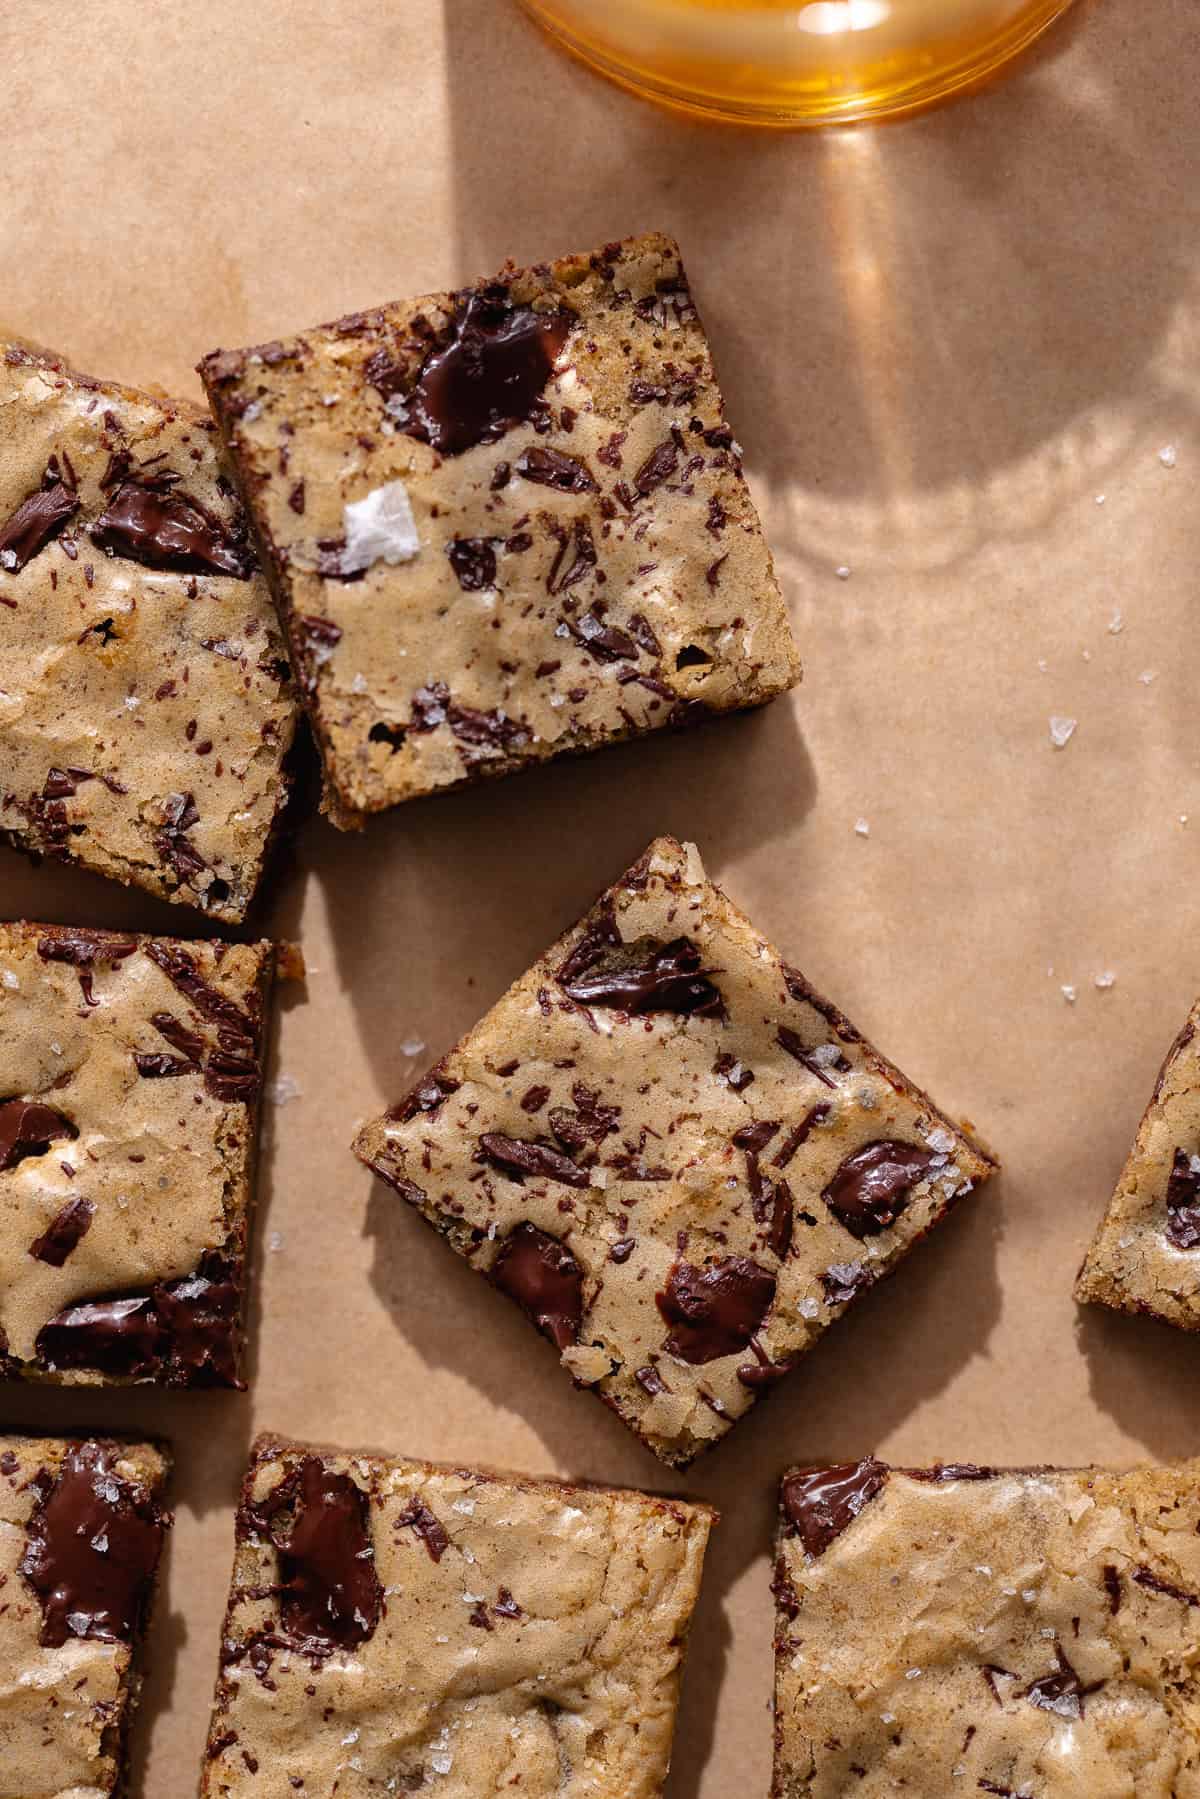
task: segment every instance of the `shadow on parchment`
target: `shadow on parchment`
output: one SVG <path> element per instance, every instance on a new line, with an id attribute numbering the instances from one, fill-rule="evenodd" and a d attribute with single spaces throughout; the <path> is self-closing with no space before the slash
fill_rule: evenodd
<path id="1" fill-rule="evenodd" d="M 1088 1363 L 1091 1392 L 1098 1406 L 1116 1419 L 1119 1428 L 1144 1446 L 1150 1459 L 1174 1461 L 1200 1454 L 1200 1337 L 1152 1319 L 1121 1314 L 1096 1305 L 1080 1306 L 1076 1330 L 1079 1346 Z M 1190 1431 L 1183 1423 L 1192 1420 Z"/>
<path id="2" fill-rule="evenodd" d="M 444 0 L 460 270 L 465 278 L 517 261 L 585 248 L 650 227 L 680 238 L 750 470 L 772 493 L 771 538 L 786 576 L 813 564 L 946 566 L 993 537 L 1021 538 L 1113 471 L 1149 428 L 1183 439 L 1195 433 L 1197 389 L 1192 342 L 1200 272 L 1200 205 L 1192 176 L 1200 150 L 1200 120 L 1178 46 L 1187 6 L 1142 9 L 1134 32 L 1123 7 L 1099 0 L 1072 13 L 1007 80 L 969 100 L 893 126 L 791 134 L 715 128 L 661 111 L 610 86 L 557 52 L 515 6 L 488 0 Z M 498 121 L 508 152 L 498 164 Z"/>
<path id="3" fill-rule="evenodd" d="M 325 891 L 340 983 L 357 1015 L 359 1034 L 385 1093 L 398 1098 L 434 1057 L 446 1050 L 657 836 L 666 833 L 697 841 L 710 872 L 798 831 L 816 796 L 816 778 L 791 703 L 786 698 L 760 711 L 717 719 L 683 733 L 664 733 L 477 787 L 404 805 L 349 836 L 315 820 L 301 842 L 304 862 Z M 423 1045 L 415 1061 L 401 1047 L 415 1029 Z M 283 896 L 285 917 L 300 901 L 299 888 Z"/>
<path id="4" fill-rule="evenodd" d="M 681 1475 L 665 1470 L 597 1400 L 574 1390 L 549 1346 L 537 1340 L 516 1306 L 489 1286 L 388 1188 L 377 1181 L 372 1191 L 366 1226 L 373 1245 L 372 1284 L 426 1365 L 451 1369 L 478 1389 L 501 1415 L 516 1412 L 538 1433 L 553 1461 L 577 1478 L 699 1496 L 718 1507 L 723 1519 L 711 1540 L 689 1653 L 670 1786 L 671 1799 L 695 1799 L 711 1752 L 713 1726 L 731 1634 L 724 1608 L 732 1586 L 758 1561 L 765 1593 L 778 1475 L 793 1462 L 856 1459 L 882 1442 L 913 1411 L 955 1379 L 972 1357 L 983 1354 L 1001 1308 L 996 1263 L 1000 1221 L 996 1194 L 988 1189 L 924 1243 L 882 1288 L 865 1294 L 785 1383 L 740 1423 L 725 1442 Z M 973 1445 L 954 1443 L 945 1453 L 970 1456 Z"/>

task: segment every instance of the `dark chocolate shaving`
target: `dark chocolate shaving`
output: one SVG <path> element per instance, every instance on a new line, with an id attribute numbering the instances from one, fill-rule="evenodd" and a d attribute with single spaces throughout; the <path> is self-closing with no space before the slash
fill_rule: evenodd
<path id="1" fill-rule="evenodd" d="M 436 1516 L 424 1502 L 414 1496 L 396 1520 L 396 1529 L 411 1528 L 424 1545 L 430 1557 L 435 1563 L 439 1562 L 450 1543 L 449 1536 Z"/>
<path id="2" fill-rule="evenodd" d="M 548 487 L 558 491 L 579 494 L 596 491 L 597 484 L 589 469 L 581 460 L 554 449 L 535 445 L 525 450 L 515 463 L 515 472 L 530 482 Z"/>
<path id="3" fill-rule="evenodd" d="M 1200 1248 L 1200 1171 L 1192 1168 L 1193 1157 L 1178 1147 L 1174 1154 L 1172 1170 L 1168 1180 L 1166 1198 L 1167 1218 L 1165 1233 L 1169 1241 L 1177 1250 L 1188 1251 Z"/>
<path id="4" fill-rule="evenodd" d="M 548 1179 L 580 1188 L 590 1185 L 588 1173 L 555 1147 L 540 1142 L 511 1138 L 498 1133 L 485 1133 L 479 1140 L 480 1151 L 486 1160 L 507 1174 L 518 1179 L 525 1175 Z"/>
<path id="5" fill-rule="evenodd" d="M 73 486 L 66 483 L 52 463 L 46 470 L 41 487 L 26 497 L 0 528 L 0 569 L 15 573 L 24 568 L 61 530 L 78 509 L 79 501 Z"/>

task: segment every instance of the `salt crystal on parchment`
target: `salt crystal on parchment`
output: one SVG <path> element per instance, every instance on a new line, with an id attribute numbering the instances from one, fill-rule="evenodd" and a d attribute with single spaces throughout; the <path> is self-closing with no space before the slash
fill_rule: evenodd
<path id="1" fill-rule="evenodd" d="M 1068 743 L 1076 730 L 1077 722 L 1074 718 L 1056 715 L 1052 715 L 1049 720 L 1049 728 L 1051 740 L 1054 747 L 1061 749 Z"/>

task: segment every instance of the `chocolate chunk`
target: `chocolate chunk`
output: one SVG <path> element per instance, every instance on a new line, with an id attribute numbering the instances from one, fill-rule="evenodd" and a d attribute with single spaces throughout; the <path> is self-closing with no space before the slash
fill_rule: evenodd
<path id="1" fill-rule="evenodd" d="M 597 660 L 608 661 L 637 659 L 638 649 L 631 636 L 617 627 L 605 623 L 600 604 L 567 623 L 572 637 Z"/>
<path id="2" fill-rule="evenodd" d="M 447 545 L 447 556 L 460 586 L 464 591 L 475 592 L 495 587 L 497 572 L 497 561 L 493 544 L 487 538 L 456 538 Z"/>
<path id="3" fill-rule="evenodd" d="M 860 1240 L 888 1229 L 908 1206 L 911 1189 L 928 1174 L 933 1157 L 923 1146 L 889 1140 L 870 1143 L 845 1159 L 821 1195 L 830 1210 L 844 1227 Z"/>
<path id="4" fill-rule="evenodd" d="M 611 905 L 604 907 L 594 921 L 590 924 L 563 962 L 557 973 L 557 979 L 565 986 L 599 960 L 606 948 L 622 946 L 622 940 Z"/>
<path id="5" fill-rule="evenodd" d="M 838 1305 L 847 1303 L 859 1293 L 873 1284 L 875 1277 L 862 1263 L 833 1264 L 820 1276 L 827 1305 Z"/>
<path id="6" fill-rule="evenodd" d="M 635 1370 L 634 1377 L 646 1392 L 652 1397 L 670 1390 L 663 1381 L 657 1369 L 651 1363 Z"/>
<path id="7" fill-rule="evenodd" d="M 315 1660 L 358 1646 L 372 1636 L 381 1616 L 383 1596 L 375 1565 L 367 1496 L 347 1475 L 331 1472 L 316 1456 L 305 1456 L 298 1470 L 287 1476 L 256 1510 L 278 1552 L 280 1565 L 280 1624 L 292 1643 Z"/>
<path id="8" fill-rule="evenodd" d="M 127 558 L 150 568 L 181 573 L 228 575 L 246 581 L 254 569 L 254 559 L 246 541 L 233 533 L 197 501 L 176 490 L 160 491 L 144 484 L 126 481 L 117 488 L 104 512 L 91 528 L 92 540 L 116 556 Z"/>
<path id="9" fill-rule="evenodd" d="M 495 441 L 515 426 L 531 419 L 541 405 L 541 396 L 575 319 L 564 309 L 542 313 L 513 303 L 505 287 L 494 285 L 470 294 L 453 326 L 448 343 L 428 357 L 418 373 L 408 399 L 405 430 L 443 455 L 458 455 L 480 443 Z M 371 373 L 373 358 L 367 376 L 382 392 L 383 368 Z M 392 380 L 387 391 L 397 394 L 400 384 Z"/>
<path id="10" fill-rule="evenodd" d="M 1115 1616 L 1119 1612 L 1122 1601 L 1122 1586 L 1119 1572 L 1115 1565 L 1106 1564 L 1103 1569 L 1103 1580 L 1108 1600 L 1110 1613 Z"/>
<path id="11" fill-rule="evenodd" d="M 200 1062 L 205 1048 L 204 1039 L 200 1034 L 191 1029 L 171 1013 L 161 1011 L 152 1014 L 151 1022 L 162 1037 L 186 1059 L 195 1062 Z"/>
<path id="12" fill-rule="evenodd" d="M 628 633 L 646 654 L 656 660 L 660 659 L 663 653 L 661 644 L 645 616 L 639 612 L 631 615 L 628 621 Z"/>
<path id="13" fill-rule="evenodd" d="M 18 573 L 54 538 L 78 509 L 79 501 L 73 486 L 66 483 L 52 464 L 46 470 L 41 488 L 28 495 L 0 528 L 0 569 Z"/>
<path id="14" fill-rule="evenodd" d="M 856 1464 L 845 1464 L 789 1475 L 782 1484 L 781 1502 L 784 1515 L 810 1557 L 818 1557 L 846 1529 L 885 1485 L 890 1471 L 887 1465 L 869 1456 Z"/>
<path id="15" fill-rule="evenodd" d="M 61 1647 L 74 1637 L 132 1644 L 144 1616 L 168 1518 L 148 1491 L 117 1473 L 114 1450 L 98 1442 L 73 1444 L 54 1480 L 43 1470 L 36 1483 L 39 1495 L 26 1527 L 27 1540 L 19 1571 L 40 1600 L 43 1620 L 39 1641 L 47 1647 Z"/>
<path id="16" fill-rule="evenodd" d="M 639 495 L 646 496 L 674 473 L 678 462 L 678 449 L 673 439 L 666 439 L 645 460 L 634 477 L 634 485 Z"/>
<path id="17" fill-rule="evenodd" d="M 554 1135 L 569 1148 L 578 1151 L 592 1144 L 598 1145 L 616 1130 L 621 1111 L 621 1107 L 605 1105 L 600 1101 L 598 1093 L 590 1089 L 583 1082 L 576 1082 L 572 1088 L 572 1098 L 577 1109 L 573 1112 L 564 1107 L 554 1107 L 549 1114 L 549 1122 Z"/>
<path id="18" fill-rule="evenodd" d="M 781 1180 L 774 1184 L 770 1227 L 767 1239 L 768 1247 L 782 1261 L 788 1256 L 792 1241 L 794 1222 L 794 1198 L 787 1181 Z"/>
<path id="19" fill-rule="evenodd" d="M 738 1367 L 737 1372 L 738 1381 L 749 1390 L 759 1390 L 776 1384 L 788 1374 L 794 1366 L 796 1358 L 788 1357 L 778 1362 L 772 1361 L 755 1338 L 751 1338 L 750 1346 L 756 1358 L 754 1362 Z"/>
<path id="20" fill-rule="evenodd" d="M 450 1539 L 443 1526 L 427 1505 L 414 1496 L 396 1520 L 396 1528 L 412 1528 L 417 1536 L 423 1543 L 430 1557 L 436 1564 L 449 1546 Z"/>
<path id="21" fill-rule="evenodd" d="M 446 716 L 452 732 L 457 739 L 470 745 L 503 748 L 526 742 L 529 736 L 528 728 L 499 709 L 485 712 L 455 703 L 446 708 Z"/>
<path id="22" fill-rule="evenodd" d="M 490 1273 L 494 1283 L 516 1301 L 560 1351 L 577 1342 L 583 1309 L 583 1272 L 570 1251 L 552 1236 L 527 1221 L 518 1225 L 505 1239 Z"/>
<path id="23" fill-rule="evenodd" d="M 1085 1687 L 1081 1683 L 1075 1670 L 1060 1647 L 1056 1647 L 1057 1671 L 1032 1683 L 1022 1695 L 1034 1706 L 1071 1721 L 1079 1721 L 1084 1715 L 1084 1702 L 1087 1695 L 1099 1689 L 1105 1683 L 1097 1682 Z"/>
<path id="24" fill-rule="evenodd" d="M 596 482 L 590 471 L 582 461 L 557 450 L 540 446 L 530 446 L 518 459 L 515 465 L 516 473 L 531 482 L 549 487 L 558 491 L 579 494 L 596 490 Z"/>
<path id="25" fill-rule="evenodd" d="M 155 1286 L 148 1292 L 85 1300 L 63 1309 L 39 1331 L 34 1348 L 39 1365 L 49 1370 L 96 1369 L 116 1377 L 138 1379 L 159 1375 L 171 1386 L 240 1386 L 236 1376 L 236 1336 L 241 1296 L 228 1266 L 218 1254 L 208 1254 L 195 1274 Z"/>
<path id="26" fill-rule="evenodd" d="M 165 1352 L 173 1385 L 240 1387 L 236 1364 L 237 1331 L 241 1300 L 240 1290 L 220 1257 L 212 1256 L 205 1258 L 199 1273 L 154 1288 L 154 1302 L 166 1339 Z"/>
<path id="27" fill-rule="evenodd" d="M 163 1335 L 150 1293 L 118 1298 L 79 1302 L 60 1311 L 37 1334 L 35 1351 L 38 1362 L 48 1370 L 91 1368 L 120 1377 L 146 1376 L 158 1368 Z"/>
<path id="28" fill-rule="evenodd" d="M 740 1060 L 728 1052 L 722 1052 L 717 1058 L 713 1067 L 713 1074 L 727 1083 L 735 1091 L 741 1094 L 755 1079 L 754 1071 L 748 1070 Z"/>
<path id="29" fill-rule="evenodd" d="M 78 1135 L 76 1127 L 60 1113 L 42 1103 L 14 1098 L 0 1103 L 0 1172 L 14 1168 L 26 1158 L 45 1154 L 54 1140 L 73 1139 Z"/>
<path id="30" fill-rule="evenodd" d="M 29 1254 L 52 1267 L 61 1268 L 90 1227 L 94 1214 L 94 1204 L 78 1195 L 66 1203 L 59 1211 L 43 1233 L 30 1245 Z"/>
<path id="31" fill-rule="evenodd" d="M 134 1052 L 133 1058 L 139 1074 L 144 1078 L 166 1078 L 199 1073 L 197 1065 L 187 1059 L 163 1053 L 143 1052 Z"/>
<path id="32" fill-rule="evenodd" d="M 732 1140 L 734 1145 L 752 1155 L 757 1155 L 772 1139 L 778 1133 L 780 1126 L 778 1121 L 761 1120 L 741 1127 L 735 1131 Z"/>
<path id="33" fill-rule="evenodd" d="M 560 1182 L 579 1188 L 590 1185 L 588 1173 L 551 1145 L 529 1140 L 514 1139 L 498 1133 L 486 1133 L 480 1137 L 479 1146 L 486 1160 L 506 1173 L 520 1177 L 527 1174 Z"/>
<path id="34" fill-rule="evenodd" d="M 599 560 L 592 532 L 586 519 L 577 518 L 569 530 L 553 521 L 549 522 L 548 528 L 558 545 L 545 581 L 548 594 L 558 595 L 585 580 Z M 515 540 L 510 538 L 508 546 L 511 551 Z M 524 534 L 527 539 L 526 548 L 533 541 Z M 572 621 L 566 620 L 569 629 Z"/>
<path id="35" fill-rule="evenodd" d="M 989 1480 L 995 1477 L 997 1471 L 993 1468 L 969 1463 L 936 1463 L 928 1469 L 913 1469 L 908 1471 L 910 1478 L 936 1484 L 965 1480 Z"/>
<path id="36" fill-rule="evenodd" d="M 498 1590 L 497 1600 L 492 1609 L 495 1615 L 504 1618 L 516 1619 L 524 1616 L 523 1609 L 507 1587 L 501 1586 Z"/>
<path id="37" fill-rule="evenodd" d="M 704 1016 L 723 1016 L 724 1006 L 719 990 L 708 977 L 712 971 L 702 970 L 700 949 L 689 939 L 680 937 L 665 945 L 643 944 L 624 946 L 629 955 L 589 962 L 582 972 L 567 974 L 570 957 L 558 976 L 569 997 L 586 1006 L 612 1007 L 634 1014 L 661 1013 Z M 572 955 L 578 956 L 582 943 Z"/>
<path id="38" fill-rule="evenodd" d="M 1192 1168 L 1192 1156 L 1181 1149 L 1176 1148 L 1166 1194 L 1167 1219 L 1165 1234 L 1172 1245 L 1177 1249 L 1186 1251 L 1200 1248 L 1200 1171 Z"/>
<path id="39" fill-rule="evenodd" d="M 460 1084 L 434 1069 L 429 1072 L 410 1092 L 390 1110 L 387 1116 L 398 1122 L 407 1122 L 419 1113 L 436 1114 L 445 1100 L 459 1090 Z"/>
<path id="40" fill-rule="evenodd" d="M 748 1257 L 729 1257 L 705 1268 L 677 1259 L 670 1269 L 665 1289 L 655 1296 L 661 1315 L 672 1329 L 664 1345 L 667 1352 L 691 1364 L 705 1363 L 741 1351 L 760 1328 L 774 1302 L 777 1278 Z"/>
<path id="41" fill-rule="evenodd" d="M 542 1085 L 533 1085 L 525 1092 L 520 1102 L 522 1108 L 526 1113 L 535 1114 L 543 1107 L 550 1096 L 550 1088 Z"/>

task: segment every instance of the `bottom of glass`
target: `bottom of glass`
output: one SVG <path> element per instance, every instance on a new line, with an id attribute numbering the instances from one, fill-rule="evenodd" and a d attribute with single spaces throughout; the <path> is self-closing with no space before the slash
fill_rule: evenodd
<path id="1" fill-rule="evenodd" d="M 624 88 L 678 110 L 716 120 L 790 128 L 902 116 L 984 83 L 1043 33 L 1074 0 L 963 1 L 962 14 L 983 14 L 953 33 L 944 27 L 949 0 L 936 0 L 936 25 L 905 27 L 904 19 L 930 13 L 918 0 L 865 1 L 872 11 L 853 13 L 865 0 L 797 0 L 790 7 L 773 0 L 758 8 L 742 0 L 696 0 L 693 8 L 674 0 L 522 0 L 528 11 L 570 53 Z M 876 29 L 836 29 L 839 16 L 882 21 Z M 724 36 L 739 54 L 711 54 Z M 821 24 L 821 31 L 799 23 L 805 16 Z"/>

